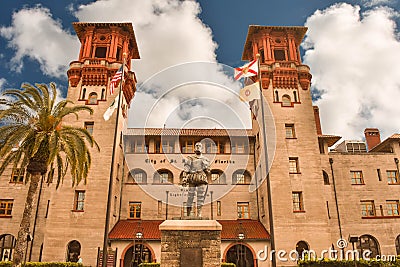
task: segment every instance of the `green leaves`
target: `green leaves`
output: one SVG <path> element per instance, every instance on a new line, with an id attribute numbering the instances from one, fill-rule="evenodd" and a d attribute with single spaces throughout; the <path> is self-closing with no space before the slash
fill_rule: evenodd
<path id="1" fill-rule="evenodd" d="M 74 115 L 78 120 L 80 112 L 87 112 L 93 115 L 93 111 L 89 106 L 75 105 L 70 100 L 62 100 L 56 103 L 57 91 L 55 83 L 50 83 L 50 88 L 45 84 L 23 84 L 21 90 L 11 89 L 3 92 L 1 102 L 5 107 L 0 113 L 0 156 L 3 160 L 0 166 L 0 175 L 10 163 L 15 168 L 26 168 L 30 175 L 34 172 L 47 173 L 47 181 L 51 183 L 56 176 L 57 188 L 63 180 L 69 168 L 73 185 L 79 184 L 82 180 L 86 181 L 91 162 L 90 148 L 93 147 L 99 151 L 99 146 L 88 131 L 83 128 L 69 126 L 63 124 L 63 118 L 69 115 Z"/>

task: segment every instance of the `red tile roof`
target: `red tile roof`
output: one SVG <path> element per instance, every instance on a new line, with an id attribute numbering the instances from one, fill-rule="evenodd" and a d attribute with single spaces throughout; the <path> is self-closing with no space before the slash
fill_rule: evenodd
<path id="1" fill-rule="evenodd" d="M 126 135 L 142 136 L 146 135 L 147 136 L 161 136 L 159 135 L 168 136 L 254 136 L 251 129 L 190 129 L 182 128 L 184 129 L 174 128 L 127 128 Z"/>
<path id="2" fill-rule="evenodd" d="M 389 137 L 369 150 L 369 152 L 385 152 L 389 153 L 392 152 L 392 148 L 389 146 L 392 142 L 400 139 L 400 134 L 396 133 L 394 134 L 393 134 Z"/>
<path id="3" fill-rule="evenodd" d="M 133 240 L 137 232 L 143 232 L 143 238 L 147 240 L 161 240 L 161 233 L 158 226 L 164 221 L 162 220 L 120 220 L 112 229 L 109 235 L 109 239 L 118 239 Z M 269 239 L 270 235 L 262 224 L 256 220 L 217 220 L 222 225 L 221 240 L 236 240 L 239 233 L 245 233 L 245 239 L 261 240 L 259 239 Z"/>

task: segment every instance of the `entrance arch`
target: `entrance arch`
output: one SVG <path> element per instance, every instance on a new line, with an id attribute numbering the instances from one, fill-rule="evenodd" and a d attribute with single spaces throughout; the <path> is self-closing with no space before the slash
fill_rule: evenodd
<path id="1" fill-rule="evenodd" d="M 225 255 L 225 262 L 229 263 L 233 263 L 238 267 L 257 267 L 257 266 L 253 249 L 251 247 L 244 243 L 236 243 L 227 248 Z"/>
<path id="2" fill-rule="evenodd" d="M 153 250 L 148 244 L 144 243 L 140 243 L 136 242 L 135 244 L 131 243 L 124 251 L 121 258 L 121 267 L 138 267 L 139 264 L 145 262 L 153 262 L 155 259 L 154 251 Z M 135 251 L 134 249 L 135 246 Z"/>

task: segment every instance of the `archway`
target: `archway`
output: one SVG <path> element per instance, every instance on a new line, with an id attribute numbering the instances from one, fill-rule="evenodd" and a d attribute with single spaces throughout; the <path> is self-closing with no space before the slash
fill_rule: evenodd
<path id="1" fill-rule="evenodd" d="M 363 235 L 359 237 L 359 240 L 357 244 L 357 249 L 359 250 L 360 256 L 366 250 L 367 250 L 371 251 L 370 258 L 374 258 L 378 255 L 380 255 L 380 251 L 379 244 L 375 237 L 374 237 L 370 235 Z"/>
<path id="2" fill-rule="evenodd" d="M 73 240 L 69 242 L 67 246 L 67 257 L 66 261 L 69 262 L 77 262 L 78 260 L 78 256 L 80 256 L 81 248 L 81 244 L 77 240 Z"/>
<path id="3" fill-rule="evenodd" d="M 254 262 L 254 256 L 252 251 L 246 244 L 242 243 L 238 243 L 230 247 L 226 253 L 225 262 L 229 263 L 233 263 L 238 267 L 255 267 Z"/>
<path id="4" fill-rule="evenodd" d="M 120 267 L 138 267 L 140 263 L 149 262 L 149 263 L 153 261 L 153 255 L 152 250 L 147 244 L 139 243 L 135 243 L 137 244 L 133 245 L 128 249 L 125 252 L 123 260 L 123 266 Z M 134 249 L 135 246 L 135 251 Z"/>
<path id="5" fill-rule="evenodd" d="M 16 243 L 16 239 L 13 235 L 9 234 L 3 234 L 5 235 L 0 235 L 0 261 L 11 261 L 12 259 L 13 251 Z"/>

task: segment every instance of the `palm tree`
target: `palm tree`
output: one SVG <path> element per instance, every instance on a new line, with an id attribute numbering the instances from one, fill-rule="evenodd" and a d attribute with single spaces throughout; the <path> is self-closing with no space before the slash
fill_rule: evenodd
<path id="1" fill-rule="evenodd" d="M 98 145 L 89 132 L 85 129 L 66 125 L 62 125 L 63 118 L 69 115 L 75 115 L 77 119 L 79 111 L 86 111 L 93 115 L 93 111 L 89 106 L 75 105 L 69 100 L 56 101 L 57 91 L 54 83 L 50 83 L 50 88 L 44 84 L 23 84 L 21 90 L 12 89 L 2 92 L 3 97 L 0 101 L 3 107 L 0 111 L 0 155 L 2 161 L 0 165 L 0 176 L 8 166 L 12 166 L 13 170 L 27 171 L 26 181 L 30 181 L 24 209 L 13 257 L 13 266 L 21 266 L 22 259 L 27 245 L 27 236 L 29 231 L 34 201 L 40 179 L 47 174 L 47 181 L 51 182 L 57 176 L 57 188 L 69 169 L 73 187 L 83 180 L 85 183 L 91 163 L 90 147 L 94 147 L 100 150 Z"/>

